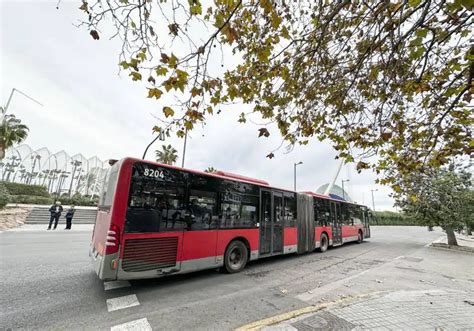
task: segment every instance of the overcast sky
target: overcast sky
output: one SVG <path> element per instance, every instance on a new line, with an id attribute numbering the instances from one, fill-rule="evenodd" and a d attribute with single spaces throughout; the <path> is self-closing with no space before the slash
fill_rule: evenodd
<path id="1" fill-rule="evenodd" d="M 49 1 L 31 0 L 1 0 L 1 37 L 0 41 L 1 57 L 0 77 L 1 81 L 0 102 L 5 105 L 12 88 L 17 88 L 41 102 L 43 108 L 17 93 L 7 111 L 18 116 L 30 129 L 30 134 L 26 141 L 32 148 L 46 147 L 53 152 L 64 150 L 71 155 L 81 153 L 87 158 L 97 155 L 102 160 L 128 156 L 141 157 L 144 149 L 153 137 L 151 130 L 157 122 L 154 116 L 161 116 L 162 103 L 147 98 L 144 86 L 131 81 L 126 72 L 119 73 L 118 60 L 119 40 L 109 40 L 105 35 L 98 41 L 94 41 L 85 29 L 79 29 L 73 25 L 84 16 L 78 9 L 80 1 L 61 1 L 59 11 L 56 7 L 57 0 Z M 276 187 L 293 188 L 293 163 L 303 161 L 298 167 L 297 183 L 299 191 L 315 190 L 321 185 L 329 182 L 336 172 L 339 161 L 335 160 L 335 153 L 329 144 L 313 139 L 308 146 L 298 146 L 288 154 L 283 147 L 275 153 L 275 158 L 271 160 L 264 157 L 280 145 L 280 139 L 276 131 L 272 129 L 270 138 L 257 138 L 258 125 L 249 122 L 242 124 L 236 122 L 241 111 L 250 111 L 246 105 L 238 105 L 208 119 L 207 125 L 192 132 L 188 141 L 185 167 L 202 170 L 210 166 L 219 169 L 266 180 Z M 345 185 L 352 198 L 360 203 L 371 205 L 370 189 L 379 189 L 375 194 L 376 210 L 394 210 L 389 188 L 374 184 L 375 175 L 368 170 L 358 175 L 353 166 L 344 166 L 337 181 L 340 185 L 342 179 L 351 179 Z M 181 164 L 183 140 L 173 137 L 166 141 L 179 150 L 178 166 Z M 147 155 L 147 159 L 153 159 L 155 149 L 160 148 L 161 142 L 157 142 Z"/>

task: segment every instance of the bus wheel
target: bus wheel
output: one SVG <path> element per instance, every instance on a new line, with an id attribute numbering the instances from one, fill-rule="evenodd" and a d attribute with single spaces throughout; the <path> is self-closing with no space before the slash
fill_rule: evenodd
<path id="1" fill-rule="evenodd" d="M 360 243 L 363 241 L 363 236 L 362 231 L 359 231 L 358 234 L 358 238 L 357 242 Z"/>
<path id="2" fill-rule="evenodd" d="M 320 252 L 324 252 L 327 251 L 329 243 L 327 235 L 324 233 L 322 233 L 320 239 Z"/>
<path id="3" fill-rule="evenodd" d="M 231 242 L 226 251 L 224 260 L 225 270 L 229 273 L 236 273 L 240 271 L 245 268 L 248 258 L 248 250 L 245 244 L 239 240 Z"/>

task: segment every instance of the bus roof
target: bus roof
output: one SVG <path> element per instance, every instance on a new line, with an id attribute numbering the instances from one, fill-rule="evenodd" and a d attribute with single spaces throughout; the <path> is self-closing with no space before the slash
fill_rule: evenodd
<path id="1" fill-rule="evenodd" d="M 135 162 L 145 162 L 169 168 L 207 176 L 215 177 L 223 179 L 228 179 L 247 183 L 257 185 L 263 186 L 276 189 L 283 191 L 294 193 L 302 193 L 307 194 L 314 197 L 325 199 L 333 201 L 342 202 L 327 195 L 319 194 L 311 191 L 297 192 L 287 189 L 275 187 L 270 185 L 267 181 L 253 178 L 232 173 L 231 172 L 217 171 L 213 173 L 209 173 L 202 171 L 164 164 L 152 161 L 127 157 L 126 159 Z M 357 205 L 359 204 L 347 201 L 341 201 L 343 202 Z"/>
<path id="2" fill-rule="evenodd" d="M 229 179 L 237 181 L 244 182 L 251 184 L 253 184 L 270 187 L 270 184 L 266 181 L 236 174 L 230 172 L 218 171 L 213 173 L 209 173 L 202 171 L 170 165 L 160 163 L 148 160 L 137 159 L 135 158 L 128 157 L 125 159 L 135 162 L 144 162 L 153 164 L 173 169 L 202 175 L 220 178 L 225 179 Z M 282 190 L 289 191 L 284 189 Z"/>
<path id="3" fill-rule="evenodd" d="M 365 206 L 363 205 L 357 204 L 357 203 L 345 200 L 339 200 L 327 195 L 317 193 L 310 191 L 304 191 L 306 192 L 301 192 L 312 196 L 318 198 L 326 199 L 328 200 L 340 202 L 343 202 L 351 204 L 361 206 Z"/>

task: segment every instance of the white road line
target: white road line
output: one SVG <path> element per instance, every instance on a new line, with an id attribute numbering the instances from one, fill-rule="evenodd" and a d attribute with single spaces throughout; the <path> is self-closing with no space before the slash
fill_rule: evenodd
<path id="1" fill-rule="evenodd" d="M 134 293 L 133 295 L 129 295 L 110 299 L 106 300 L 108 312 L 114 311 L 140 305 L 140 304 L 137 297 Z"/>
<path id="2" fill-rule="evenodd" d="M 114 326 L 111 327 L 111 331 L 152 331 L 151 325 L 149 323 L 146 317 L 141 319 Z"/>
<path id="3" fill-rule="evenodd" d="M 110 290 L 115 289 L 126 287 L 130 287 L 131 286 L 130 282 L 125 280 L 120 280 L 122 281 L 112 281 L 104 282 L 104 290 L 106 291 Z"/>

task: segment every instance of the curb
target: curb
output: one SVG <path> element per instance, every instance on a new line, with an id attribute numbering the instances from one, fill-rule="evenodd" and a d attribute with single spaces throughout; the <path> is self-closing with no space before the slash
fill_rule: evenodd
<path id="1" fill-rule="evenodd" d="M 452 250 L 465 252 L 474 253 L 474 247 L 462 246 L 455 246 L 449 245 L 445 243 L 433 242 L 430 246 L 435 248 L 439 248 Z"/>

